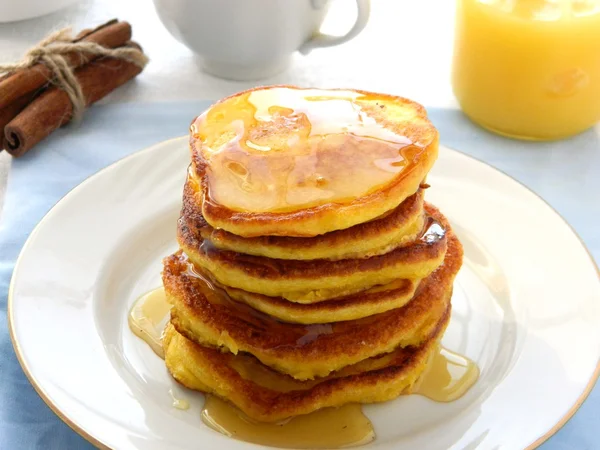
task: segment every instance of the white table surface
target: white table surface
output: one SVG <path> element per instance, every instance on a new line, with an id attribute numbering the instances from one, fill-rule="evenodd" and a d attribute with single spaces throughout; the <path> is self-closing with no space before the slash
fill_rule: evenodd
<path id="1" fill-rule="evenodd" d="M 0 24 L 0 61 L 7 62 L 19 59 L 24 52 L 52 30 L 71 24 L 75 31 L 102 23 L 113 18 L 129 21 L 133 28 L 133 38 L 140 43 L 152 61 L 136 80 L 114 92 L 102 102 L 154 102 L 178 100 L 215 99 L 260 84 L 281 83 L 321 87 L 349 87 L 398 94 L 411 98 L 427 106 L 456 107 L 450 85 L 450 74 L 455 1 L 446 0 L 372 0 L 371 18 L 365 30 L 355 39 L 338 47 L 316 50 L 307 56 L 295 55 L 292 66 L 285 72 L 271 78 L 253 82 L 235 82 L 219 79 L 202 73 L 192 52 L 170 36 L 159 20 L 151 0 L 82 0 L 73 6 L 43 17 L 20 22 Z M 355 15 L 355 0 L 335 0 L 322 30 L 336 34 L 342 34 L 352 25 Z M 0 152 L 0 212 L 10 169 L 10 156 L 5 152 Z"/>

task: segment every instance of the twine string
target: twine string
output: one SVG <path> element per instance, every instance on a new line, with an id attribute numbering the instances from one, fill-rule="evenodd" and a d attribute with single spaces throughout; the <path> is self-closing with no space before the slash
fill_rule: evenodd
<path id="1" fill-rule="evenodd" d="M 148 57 L 135 47 L 106 48 L 94 42 L 73 42 L 72 28 L 68 27 L 52 33 L 26 52 L 22 61 L 10 64 L 0 64 L 0 74 L 9 74 L 20 70 L 27 69 L 37 64 L 43 64 L 52 72 L 51 82 L 67 94 L 72 104 L 72 118 L 75 122 L 80 120 L 85 109 L 86 101 L 81 86 L 77 80 L 73 67 L 69 65 L 65 55 L 72 52 L 79 53 L 84 59 L 88 55 L 121 59 L 143 68 L 148 63 Z"/>

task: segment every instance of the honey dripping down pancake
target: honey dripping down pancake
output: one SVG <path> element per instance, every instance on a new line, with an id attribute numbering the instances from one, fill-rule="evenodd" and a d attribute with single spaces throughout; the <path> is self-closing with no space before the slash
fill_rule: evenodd
<path id="1" fill-rule="evenodd" d="M 438 155 L 438 132 L 428 120 L 424 107 L 404 98 L 353 90 L 324 90 L 277 86 L 249 90 L 224 99 L 212 106 L 192 123 L 190 131 L 190 144 L 192 156 L 192 177 L 200 187 L 195 197 L 205 219 L 212 227 L 245 237 L 270 235 L 279 236 L 311 237 L 370 221 L 393 209 L 417 191 Z"/>
<path id="2" fill-rule="evenodd" d="M 439 345 L 451 317 L 453 283 L 462 263 L 462 246 L 442 213 L 424 201 L 427 175 L 438 155 L 438 135 L 422 106 L 404 98 L 353 90 L 302 89 L 289 86 L 272 86 L 253 89 L 222 99 L 193 121 L 190 130 L 191 162 L 183 188 L 182 210 L 177 227 L 178 251 L 163 260 L 163 288 L 142 296 L 130 310 L 129 328 L 163 358 L 169 372 L 180 385 L 207 394 L 201 421 L 227 436 L 254 443 L 289 448 L 333 448 L 364 444 L 374 439 L 373 428 L 359 404 L 387 401 L 403 394 L 416 393 L 440 402 L 451 401 L 463 395 L 478 378 L 477 364 Z M 173 407 L 185 409 L 189 403 L 172 392 Z"/>

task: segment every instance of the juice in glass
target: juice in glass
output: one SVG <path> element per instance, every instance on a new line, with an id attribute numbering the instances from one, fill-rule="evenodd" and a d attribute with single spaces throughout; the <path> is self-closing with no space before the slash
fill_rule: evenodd
<path id="1" fill-rule="evenodd" d="M 454 92 L 463 110 L 473 121 L 494 132 L 516 138 L 539 140 L 559 139 L 579 133 L 600 121 L 600 0 L 458 0 L 456 32 L 452 80 Z"/>

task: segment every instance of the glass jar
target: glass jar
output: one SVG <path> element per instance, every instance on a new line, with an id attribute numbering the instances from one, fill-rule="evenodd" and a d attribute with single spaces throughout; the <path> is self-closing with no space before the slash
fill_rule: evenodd
<path id="1" fill-rule="evenodd" d="M 496 133 L 516 138 L 534 140 L 548 140 L 564 138 L 586 130 L 600 120 L 600 0 L 458 0 L 452 80 L 454 92 L 465 114 L 478 124 Z"/>

